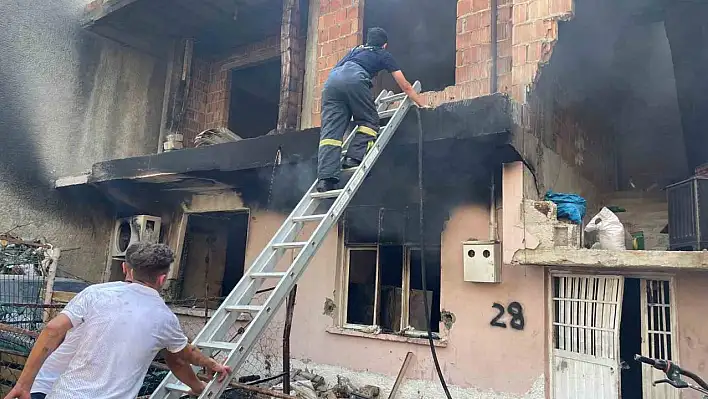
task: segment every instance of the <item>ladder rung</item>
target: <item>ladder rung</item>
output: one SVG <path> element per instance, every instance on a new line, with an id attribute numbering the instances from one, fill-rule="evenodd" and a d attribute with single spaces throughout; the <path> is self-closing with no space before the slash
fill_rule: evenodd
<path id="1" fill-rule="evenodd" d="M 249 275 L 253 278 L 260 278 L 264 279 L 275 278 L 281 278 L 287 275 L 287 273 L 285 272 L 254 272 Z"/>
<path id="2" fill-rule="evenodd" d="M 232 351 L 238 349 L 238 343 L 226 342 L 210 341 L 208 342 L 200 342 L 196 343 L 196 346 L 201 348 L 217 350 L 226 351 Z"/>
<path id="3" fill-rule="evenodd" d="M 325 218 L 327 214 L 316 214 L 312 215 L 296 217 L 293 217 L 293 222 L 299 223 L 302 222 L 318 221 Z"/>
<path id="4" fill-rule="evenodd" d="M 187 385 L 181 384 L 166 384 L 165 387 L 167 390 L 172 391 L 181 392 L 185 394 L 189 393 L 191 390 Z"/>
<path id="5" fill-rule="evenodd" d="M 393 116 L 398 109 L 399 108 L 395 108 L 393 109 L 387 110 L 379 112 L 379 118 L 382 119 L 388 118 Z"/>
<path id="6" fill-rule="evenodd" d="M 256 313 L 261 311 L 265 307 L 258 305 L 235 305 L 231 306 L 227 306 L 224 308 L 228 311 L 237 312 L 252 313 Z"/>
<path id="7" fill-rule="evenodd" d="M 271 246 L 275 249 L 293 249 L 305 247 L 307 244 L 307 242 L 287 242 L 283 243 L 277 243 Z"/>
<path id="8" fill-rule="evenodd" d="M 333 190 L 325 192 L 317 192 L 311 193 L 311 198 L 319 199 L 326 198 L 335 198 L 339 196 L 343 191 L 343 189 L 339 189 L 337 190 Z"/>
<path id="9" fill-rule="evenodd" d="M 400 93 L 392 95 L 380 99 L 379 103 L 394 102 L 402 100 L 407 96 L 405 93 Z"/>

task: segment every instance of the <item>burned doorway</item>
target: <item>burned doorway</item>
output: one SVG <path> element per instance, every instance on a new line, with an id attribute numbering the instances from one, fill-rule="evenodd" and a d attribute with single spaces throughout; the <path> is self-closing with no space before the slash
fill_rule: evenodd
<path id="1" fill-rule="evenodd" d="M 236 212 L 210 212 L 189 214 L 188 216 L 180 267 L 178 290 L 176 298 L 178 305 L 190 307 L 207 307 L 213 309 L 219 305 L 224 297 L 230 293 L 242 277 L 244 271 L 248 226 L 250 217 L 248 211 Z"/>
<path id="2" fill-rule="evenodd" d="M 633 360 L 634 353 L 649 357 L 677 361 L 675 328 L 673 302 L 673 292 L 671 280 L 667 279 L 660 280 L 656 279 L 626 278 L 625 282 L 620 333 L 620 358 L 622 359 L 621 388 L 623 399 L 676 399 L 680 396 L 678 390 L 666 384 L 653 385 L 653 381 L 665 378 L 662 372 L 645 365 L 641 365 Z"/>
<path id="3" fill-rule="evenodd" d="M 228 126 L 231 131 L 243 138 L 252 138 L 262 136 L 276 128 L 278 121 L 281 79 L 281 61 L 279 57 L 263 63 L 233 70 L 231 72 L 230 100 Z"/>
<path id="4" fill-rule="evenodd" d="M 601 276 L 558 274 L 551 274 L 551 307 L 553 315 L 551 319 L 552 345 L 551 371 L 552 385 L 552 399 L 612 398 L 619 398 L 619 330 L 622 302 L 623 276 Z"/>
<path id="5" fill-rule="evenodd" d="M 388 32 L 389 40 L 388 50 L 393 54 L 402 70 L 410 81 L 420 80 L 425 91 L 436 91 L 455 84 L 457 5 L 456 0 L 383 0 L 365 2 L 364 19 L 364 35 L 371 27 L 382 27 Z M 384 89 L 400 91 L 390 74 L 382 73 L 374 80 L 374 93 Z"/>
<path id="6" fill-rule="evenodd" d="M 653 381 L 663 378 L 662 373 L 647 366 L 641 365 L 633 360 L 634 354 L 676 361 L 676 343 L 672 285 L 670 280 L 643 279 L 618 276 L 597 276 L 554 273 L 551 276 L 552 346 L 551 374 L 554 399 L 593 397 L 635 399 L 678 399 L 678 391 L 667 385 L 652 386 Z"/>

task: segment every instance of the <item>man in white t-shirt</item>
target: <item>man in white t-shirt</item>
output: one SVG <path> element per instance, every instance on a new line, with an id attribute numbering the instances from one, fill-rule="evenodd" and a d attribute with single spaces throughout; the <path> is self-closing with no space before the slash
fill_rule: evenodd
<path id="1" fill-rule="evenodd" d="M 31 388 L 31 399 L 44 399 L 51 391 L 54 384 L 61 374 L 65 371 L 74 355 L 81 340 L 81 330 L 85 324 L 77 328 L 73 328 L 67 333 L 66 337 L 56 350 L 54 350 L 44 363 L 38 373 Z M 182 381 L 199 381 L 191 366 L 180 358 L 170 352 L 164 351 L 164 359 L 169 369 Z M 111 286 L 117 286 L 132 282 L 133 278 L 132 268 L 125 262 L 122 263 L 122 269 L 125 276 L 125 281 L 105 283 L 101 288 Z M 198 394 L 201 390 L 197 389 L 193 389 L 193 393 Z M 196 382 L 203 388 L 206 383 Z"/>
<path id="2" fill-rule="evenodd" d="M 88 287 L 71 300 L 60 314 L 49 322 L 38 338 L 27 360 L 23 371 L 15 386 L 4 399 L 29 399 L 32 385 L 39 370 L 47 358 L 62 342 L 71 328 L 75 328 L 80 337 L 75 352 L 64 372 L 58 378 L 47 398 L 53 399 L 84 399 L 94 398 L 117 399 L 133 398 L 137 396 L 149 366 L 158 351 L 165 349 L 187 363 L 203 367 L 217 374 L 221 381 L 232 370 L 205 356 L 193 345 L 189 345 L 176 317 L 160 297 L 157 290 L 164 282 L 170 265 L 174 259 L 173 251 L 163 244 L 138 243 L 129 247 L 126 253 L 126 260 L 133 270 L 133 284 L 101 284 Z M 203 390 L 203 383 L 197 381 L 182 381 L 194 390 Z"/>

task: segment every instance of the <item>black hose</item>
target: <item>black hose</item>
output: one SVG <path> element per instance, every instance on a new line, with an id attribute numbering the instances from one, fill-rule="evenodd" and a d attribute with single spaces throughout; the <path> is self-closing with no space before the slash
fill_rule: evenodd
<path id="1" fill-rule="evenodd" d="M 427 297 L 427 275 L 425 259 L 424 219 L 424 199 L 423 176 L 423 128 L 420 110 L 416 108 L 417 119 L 419 130 L 418 155 L 418 177 L 419 199 L 419 231 L 421 266 L 423 297 L 426 320 L 428 340 L 432 356 L 437 373 L 443 389 L 448 399 L 452 398 L 441 370 L 434 343 L 431 327 L 431 317 Z"/>

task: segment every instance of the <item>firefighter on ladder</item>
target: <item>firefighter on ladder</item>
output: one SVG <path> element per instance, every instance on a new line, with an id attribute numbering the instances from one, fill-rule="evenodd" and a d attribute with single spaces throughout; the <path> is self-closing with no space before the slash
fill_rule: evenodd
<path id="1" fill-rule="evenodd" d="M 387 33 L 384 29 L 376 27 L 368 31 L 366 44 L 354 48 L 332 69 L 324 86 L 322 97 L 322 121 L 318 157 L 318 176 L 317 191 L 322 192 L 333 190 L 338 182 L 341 169 L 357 167 L 376 139 L 379 128 L 379 118 L 372 92 L 372 80 L 382 69 L 390 72 L 401 90 L 408 95 L 418 107 L 428 108 L 401 71 L 392 55 L 386 50 L 388 43 Z M 358 129 L 342 161 L 341 150 L 345 134 L 352 116 Z"/>

